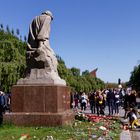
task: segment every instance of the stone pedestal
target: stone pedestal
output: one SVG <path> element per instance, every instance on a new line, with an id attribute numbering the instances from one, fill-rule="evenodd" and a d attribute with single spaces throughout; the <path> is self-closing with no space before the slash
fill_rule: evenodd
<path id="1" fill-rule="evenodd" d="M 14 85 L 12 89 L 12 113 L 8 114 L 5 114 L 4 119 L 12 122 L 17 125 L 26 126 L 59 126 L 70 123 L 72 122 L 74 117 L 73 113 L 70 109 L 70 93 L 69 88 L 65 86 L 49 85 Z"/>

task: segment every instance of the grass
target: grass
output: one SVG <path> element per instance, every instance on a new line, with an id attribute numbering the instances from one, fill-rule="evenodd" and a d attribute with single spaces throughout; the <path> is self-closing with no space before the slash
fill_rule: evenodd
<path id="1" fill-rule="evenodd" d="M 119 136 L 121 132 L 119 120 L 103 120 L 97 123 L 95 122 L 90 122 L 85 120 L 79 121 L 80 120 L 75 120 L 73 124 L 68 126 L 58 127 L 20 127 L 10 124 L 3 124 L 0 128 L 0 140 L 20 140 L 21 135 L 25 134 L 29 135 L 29 138 L 27 139 L 34 140 L 47 140 L 47 136 L 51 136 L 55 139 L 53 140 L 86 140 L 93 139 L 95 140 L 101 136 L 103 136 L 105 131 L 102 130 L 98 127 L 103 126 L 109 122 L 111 122 L 108 127 L 109 131 L 108 132 L 108 136 L 112 138 L 112 139 L 119 140 Z M 96 136 L 96 138 L 93 138 L 93 136 Z"/>

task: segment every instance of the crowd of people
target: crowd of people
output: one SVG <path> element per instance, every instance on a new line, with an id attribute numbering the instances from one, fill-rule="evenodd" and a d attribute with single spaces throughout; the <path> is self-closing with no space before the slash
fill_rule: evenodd
<path id="1" fill-rule="evenodd" d="M 138 124 L 137 113 L 137 105 L 136 98 L 137 96 L 136 91 L 129 88 L 123 89 L 125 88 L 109 88 L 111 89 L 98 90 L 94 92 L 88 93 L 82 93 L 81 95 L 77 93 L 74 93 L 73 96 L 73 108 L 78 108 L 82 111 L 85 111 L 87 108 L 88 106 L 90 109 L 92 114 L 95 114 L 99 116 L 103 115 L 103 116 L 107 115 L 112 116 L 119 116 L 120 110 L 120 109 L 124 109 L 125 112 L 123 117 L 125 118 L 123 119 L 129 118 L 132 128 L 135 125 L 140 126 L 139 122 Z M 105 109 L 108 110 L 108 114 L 105 113 Z"/>
<path id="2" fill-rule="evenodd" d="M 138 112 L 137 107 L 137 103 L 136 101 L 137 95 L 136 91 L 129 88 L 123 89 L 125 88 L 111 88 L 109 89 L 105 89 L 101 91 L 102 90 L 96 90 L 95 92 L 85 93 L 86 92 L 80 93 L 82 94 L 76 93 L 72 94 L 72 108 L 77 108 L 83 112 L 87 110 L 87 106 L 89 108 L 91 112 L 89 113 L 99 116 L 107 116 L 105 115 L 112 116 L 119 116 L 120 111 L 120 107 L 122 109 L 124 109 L 124 119 L 125 119 L 129 118 L 130 124 L 133 129 L 136 126 L 140 126 L 140 124 L 137 117 Z M 1 91 L 0 92 L 0 125 L 2 124 L 3 118 L 3 114 L 8 111 L 9 112 L 10 112 L 11 94 L 7 94 Z M 107 110 L 108 114 L 106 114 L 105 110 Z"/>

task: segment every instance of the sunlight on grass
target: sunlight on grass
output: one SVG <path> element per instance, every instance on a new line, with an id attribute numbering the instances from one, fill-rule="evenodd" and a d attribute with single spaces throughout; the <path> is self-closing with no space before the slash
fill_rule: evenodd
<path id="1" fill-rule="evenodd" d="M 54 140 L 87 140 L 90 138 L 96 137 L 93 139 L 95 140 L 101 136 L 104 135 L 104 131 L 98 128 L 103 125 L 104 125 L 104 121 L 101 121 L 98 123 L 86 121 L 82 120 L 84 121 L 75 120 L 73 124 L 68 126 L 58 127 L 18 127 L 14 125 L 10 124 L 3 124 L 0 128 L 0 140 L 20 140 L 20 137 L 23 135 L 28 135 L 28 138 L 25 139 L 36 140 L 47 140 L 47 136 L 52 136 Z M 112 122 L 110 126 L 109 127 L 110 130 L 109 130 L 108 134 L 112 139 L 119 140 L 119 134 L 121 133 L 120 126 L 120 122 L 117 120 L 112 120 Z M 109 121 L 111 121 L 110 119 Z"/>

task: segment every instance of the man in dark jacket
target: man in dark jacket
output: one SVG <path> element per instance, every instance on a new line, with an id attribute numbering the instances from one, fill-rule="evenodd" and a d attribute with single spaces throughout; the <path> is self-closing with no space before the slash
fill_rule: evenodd
<path id="1" fill-rule="evenodd" d="M 3 115 L 5 104 L 5 99 L 4 94 L 1 90 L 0 93 L 0 126 L 2 124 L 3 120 Z"/>
<path id="2" fill-rule="evenodd" d="M 94 113 L 95 115 L 95 93 L 94 92 L 90 94 L 89 99 L 90 107 L 92 115 Z"/>
<path id="3" fill-rule="evenodd" d="M 115 99 L 115 95 L 113 89 L 109 89 L 109 92 L 107 94 L 107 101 L 109 113 L 109 115 L 113 115 L 114 105 Z"/>
<path id="4" fill-rule="evenodd" d="M 2 124 L 3 120 L 3 112 L 2 99 L 1 90 L 0 93 L 0 126 Z"/>

